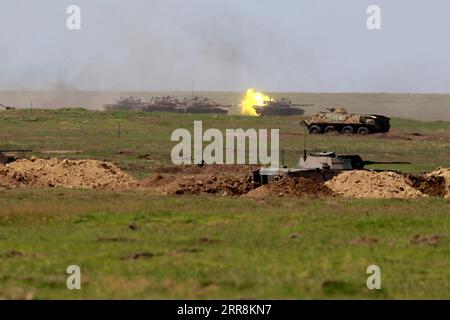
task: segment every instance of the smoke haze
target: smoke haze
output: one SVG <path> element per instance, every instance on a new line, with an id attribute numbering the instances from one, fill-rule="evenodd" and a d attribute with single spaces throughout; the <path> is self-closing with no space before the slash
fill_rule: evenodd
<path id="1" fill-rule="evenodd" d="M 328 0 L 149 0 L 120 1 L 116 0 L 43 0 L 39 1 L 3 0 L 0 24 L 0 90 L 51 90 L 64 93 L 72 90 L 105 91 L 244 91 L 250 86 L 265 91 L 292 92 L 394 92 L 449 93 L 450 66 L 450 2 L 443 0 L 436 0 L 428 2 L 415 0 L 376 0 L 382 11 L 382 31 L 369 31 L 366 27 L 366 8 L 375 1 L 355 0 L 338 1 Z M 82 14 L 82 31 L 70 31 L 66 29 L 66 8 L 71 4 L 80 5 Z"/>

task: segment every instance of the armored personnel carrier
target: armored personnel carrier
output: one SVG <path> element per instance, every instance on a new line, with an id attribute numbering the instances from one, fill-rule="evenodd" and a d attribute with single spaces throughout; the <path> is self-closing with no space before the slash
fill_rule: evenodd
<path id="1" fill-rule="evenodd" d="M 326 152 L 314 153 L 307 155 L 305 150 L 303 155 L 299 160 L 296 168 L 262 168 L 252 172 L 252 180 L 255 187 L 274 181 L 280 180 L 284 177 L 319 177 L 325 180 L 329 180 L 334 176 L 345 170 L 362 170 L 366 165 L 375 164 L 409 164 L 409 162 L 398 162 L 366 161 L 362 160 L 361 156 L 356 154 L 344 155 L 337 154 L 334 152 Z"/>
<path id="2" fill-rule="evenodd" d="M 310 134 L 318 134 L 336 132 L 347 134 L 358 134 L 363 135 L 381 132 L 388 132 L 390 128 L 390 118 L 381 115 L 369 114 L 361 114 L 349 113 L 343 108 L 328 108 L 328 112 L 320 112 L 319 114 L 315 115 L 308 121 L 303 121 L 303 123 L 308 129 Z"/>
<path id="3" fill-rule="evenodd" d="M 289 100 L 285 98 L 281 98 L 280 100 L 273 100 L 265 102 L 265 105 L 261 106 L 253 106 L 259 116 L 283 116 L 304 115 L 305 110 L 296 107 L 302 106 L 306 106 L 304 105 L 295 104 Z"/>
<path id="4" fill-rule="evenodd" d="M 224 106 L 206 97 L 199 97 L 195 96 L 194 98 L 188 99 L 185 98 L 181 104 L 176 107 L 176 112 L 191 113 L 205 113 L 228 114 L 228 109 Z"/>
<path id="5" fill-rule="evenodd" d="M 104 107 L 105 110 L 131 110 L 135 111 L 140 110 L 143 108 L 144 104 L 140 98 L 135 97 L 131 96 L 132 97 L 124 97 L 126 98 L 120 97 L 115 103 L 111 104 L 105 104 Z"/>

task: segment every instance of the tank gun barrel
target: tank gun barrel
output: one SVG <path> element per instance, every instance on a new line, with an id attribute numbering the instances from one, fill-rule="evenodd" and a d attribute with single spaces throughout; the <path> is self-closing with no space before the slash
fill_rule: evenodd
<path id="1" fill-rule="evenodd" d="M 411 164 L 411 162 L 399 161 L 373 161 L 367 160 L 369 161 L 363 161 L 363 165 L 381 164 Z"/>

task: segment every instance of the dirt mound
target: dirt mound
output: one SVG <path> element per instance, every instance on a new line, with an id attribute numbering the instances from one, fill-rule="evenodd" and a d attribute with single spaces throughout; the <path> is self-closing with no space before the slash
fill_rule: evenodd
<path id="1" fill-rule="evenodd" d="M 19 160 L 9 164 L 0 166 L 0 187 L 10 188 L 28 186 L 55 187 L 84 188 L 88 188 L 93 189 L 97 188 L 116 189 L 125 189 L 137 186 L 137 182 L 114 164 L 108 162 L 93 160 L 78 160 L 58 159 L 54 158 L 50 159 L 36 159 L 32 158 Z"/>
<path id="2" fill-rule="evenodd" d="M 308 197 L 331 196 L 332 194 L 331 190 L 327 187 L 322 182 L 312 178 L 294 178 L 286 177 L 281 180 L 262 186 L 248 192 L 245 196 L 253 198 L 261 198 L 271 196 L 281 196 Z"/>
<path id="3" fill-rule="evenodd" d="M 188 165 L 174 166 L 162 167 L 158 168 L 153 172 L 161 174 L 183 174 L 187 175 L 202 174 L 220 174 L 229 173 L 234 174 L 245 175 L 249 174 L 252 170 L 256 170 L 259 166 L 240 165 L 214 164 L 209 165 Z"/>
<path id="4" fill-rule="evenodd" d="M 428 174 L 428 176 L 433 177 L 442 177 L 445 181 L 445 198 L 450 199 L 450 168 L 438 168 L 438 169 Z"/>
<path id="5" fill-rule="evenodd" d="M 236 165 L 217 164 L 213 165 L 188 165 L 168 167 L 162 167 L 155 170 L 156 174 L 140 182 L 140 186 L 148 188 L 156 193 L 165 194 L 216 194 L 224 196 L 227 195 L 241 195 L 246 193 L 253 188 L 250 175 L 253 166 L 245 165 Z"/>
<path id="6" fill-rule="evenodd" d="M 345 171 L 325 183 L 325 185 L 331 189 L 335 195 L 339 195 L 344 197 L 359 198 L 413 198 L 426 196 L 421 192 L 408 184 L 406 176 L 395 172 L 378 172 L 362 170 L 356 170 L 354 171 Z"/>
<path id="7" fill-rule="evenodd" d="M 180 177 L 176 176 L 171 176 L 155 175 L 141 182 L 141 186 L 149 188 L 157 193 L 166 194 L 217 194 L 225 196 L 226 195 L 240 195 L 246 193 L 252 189 L 252 183 L 249 175 L 234 175 L 204 174 L 200 174 L 198 175 L 184 176 Z"/>
<path id="8" fill-rule="evenodd" d="M 441 176 L 435 175 L 406 175 L 406 182 L 411 186 L 425 194 L 431 196 L 435 196 L 444 197 L 446 194 L 445 178 Z"/>
<path id="9" fill-rule="evenodd" d="M 144 187 L 145 188 L 155 188 L 163 186 L 174 181 L 174 177 L 164 175 L 156 174 L 145 179 L 140 182 L 140 186 Z"/>
<path id="10" fill-rule="evenodd" d="M 449 196 L 450 169 L 441 169 L 426 175 L 413 175 L 387 171 L 381 172 L 363 170 L 345 171 L 335 176 L 326 177 L 322 175 L 314 175 L 296 178 L 286 177 L 279 181 L 275 181 L 254 189 L 246 166 L 219 166 L 186 166 L 169 172 L 190 172 L 190 175 L 179 175 L 157 174 L 141 182 L 140 185 L 149 189 L 158 194 L 205 194 L 230 195 L 234 196 L 241 195 L 253 198 L 260 198 L 277 196 L 298 197 L 315 197 L 340 196 L 354 198 L 412 198 L 428 196 Z M 447 186 L 444 175 L 448 175 Z"/>
<path id="11" fill-rule="evenodd" d="M 28 176 L 16 171 L 8 169 L 5 165 L 0 165 L 0 189 L 3 188 L 11 188 L 23 186 L 34 183 L 34 181 L 33 177 L 28 177 Z"/>
<path id="12" fill-rule="evenodd" d="M 311 178 L 285 178 L 279 181 L 253 189 L 253 185 L 249 174 L 215 174 L 201 174 L 186 176 L 155 175 L 146 179 L 139 184 L 157 193 L 166 194 L 215 194 L 223 196 L 234 196 L 243 195 L 254 198 L 260 198 L 268 196 L 286 196 L 307 197 L 332 196 L 331 190 L 324 186 L 323 181 L 317 181 Z"/>

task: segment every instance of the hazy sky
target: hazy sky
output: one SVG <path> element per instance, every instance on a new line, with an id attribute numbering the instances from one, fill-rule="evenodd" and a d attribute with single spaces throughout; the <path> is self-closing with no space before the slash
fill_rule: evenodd
<path id="1" fill-rule="evenodd" d="M 360 92 L 450 92 L 450 1 L 446 0 L 276 0 L 42 0 L 1 0 L 0 37 L 0 90 L 20 89 L 137 90 L 208 90 L 241 91 L 250 86 L 266 91 Z M 66 7 L 71 4 L 80 5 L 82 12 L 82 30 L 70 32 L 66 27 Z M 382 31 L 369 31 L 366 27 L 366 9 L 371 4 L 380 5 L 382 12 Z"/>

